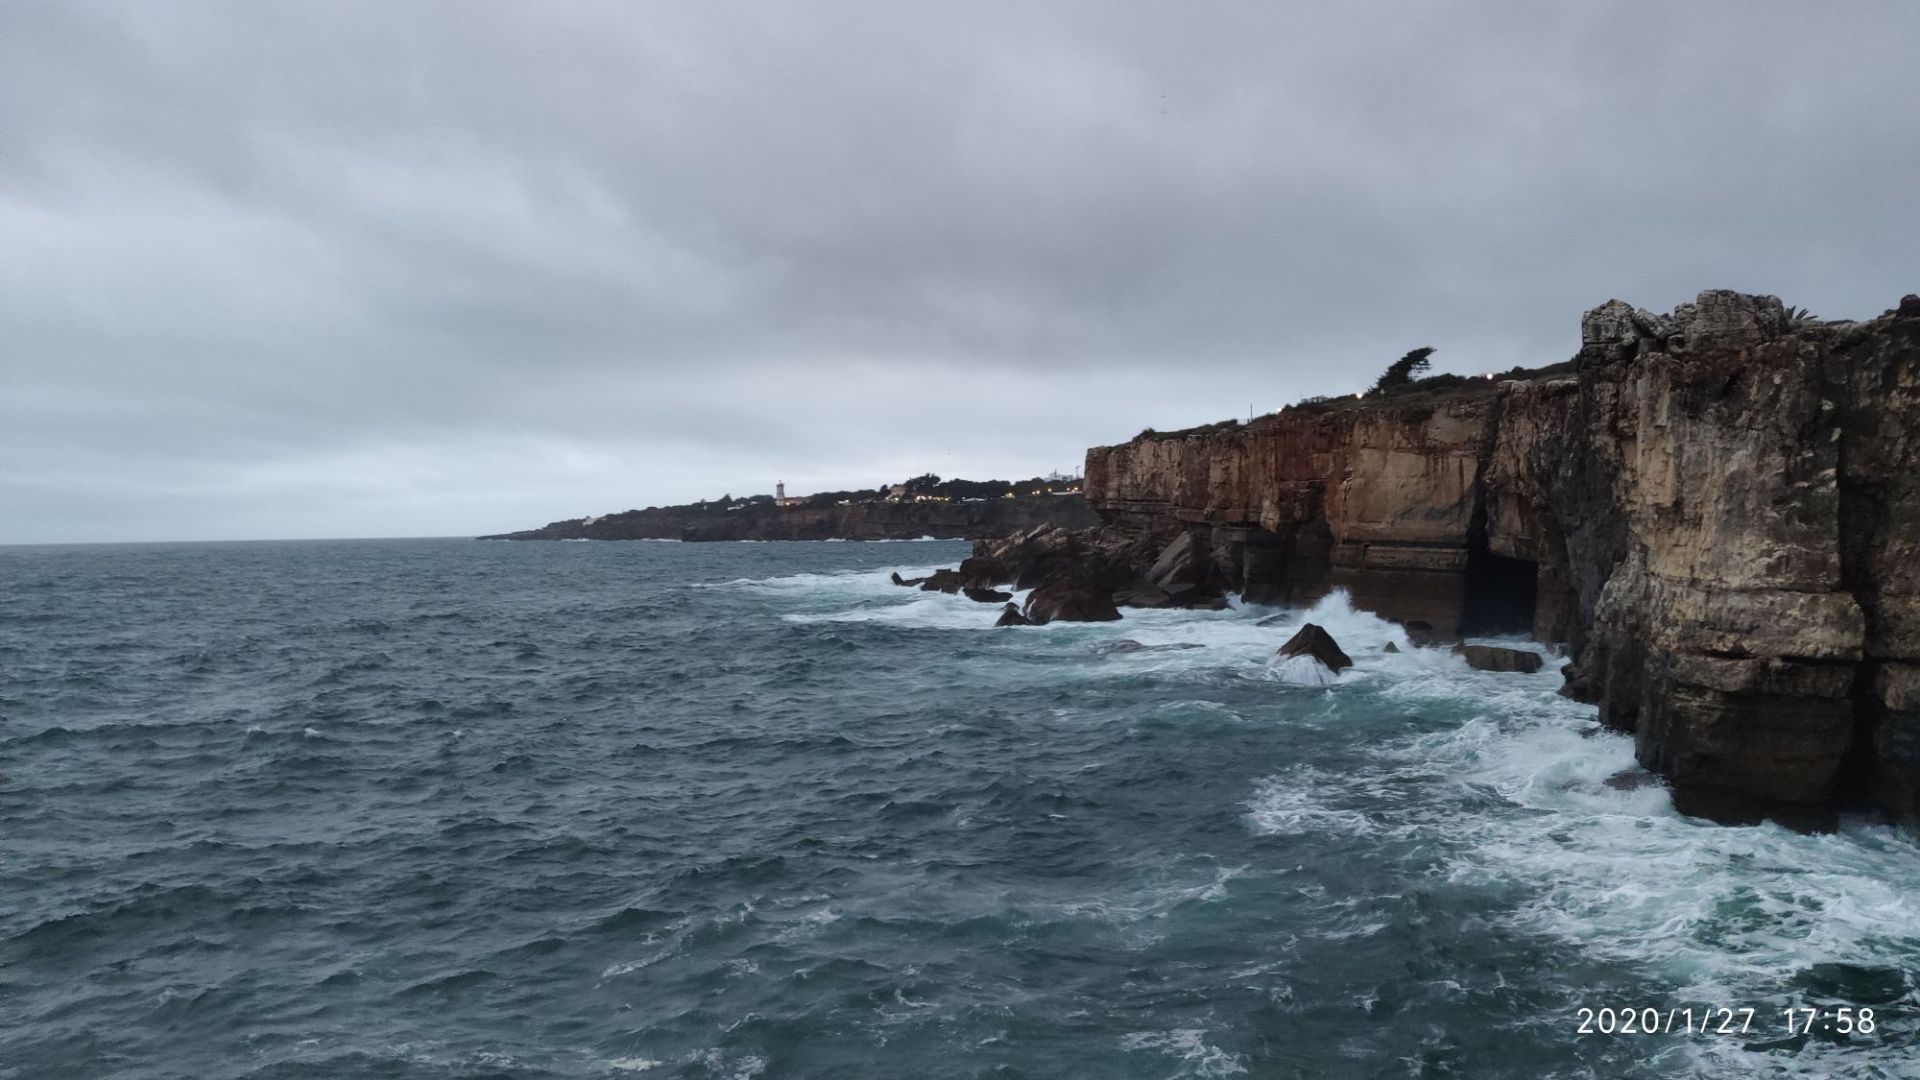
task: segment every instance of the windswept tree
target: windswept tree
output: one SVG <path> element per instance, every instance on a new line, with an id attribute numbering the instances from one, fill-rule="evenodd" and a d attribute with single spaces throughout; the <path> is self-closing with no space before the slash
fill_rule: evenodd
<path id="1" fill-rule="evenodd" d="M 1415 377 L 1424 373 L 1430 365 L 1429 357 L 1435 350 L 1431 347 L 1423 347 L 1412 350 L 1385 370 L 1368 393 L 1369 397 L 1381 396 L 1397 388 L 1410 384 Z"/>

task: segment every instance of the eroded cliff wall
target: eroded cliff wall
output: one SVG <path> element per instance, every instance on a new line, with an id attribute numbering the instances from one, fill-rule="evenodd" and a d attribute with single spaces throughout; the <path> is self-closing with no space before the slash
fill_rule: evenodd
<path id="1" fill-rule="evenodd" d="M 1336 587 L 1346 587 L 1360 605 L 1400 620 L 1428 622 L 1445 633 L 1458 632 L 1467 608 L 1467 574 L 1474 552 L 1481 485 L 1498 399 L 1493 383 L 1442 396 L 1292 410 L 1244 425 L 1187 435 L 1146 436 L 1119 446 L 1095 448 L 1087 455 L 1085 492 L 1109 526 L 1160 539 L 1191 531 L 1215 586 L 1243 593 L 1250 602 L 1308 603 Z"/>
<path id="2" fill-rule="evenodd" d="M 1920 299 L 1866 322 L 1820 322 L 1792 314 L 1777 299 L 1716 291 L 1663 316 L 1611 301 L 1582 319 L 1582 349 L 1568 369 L 1377 400 L 1327 403 L 1193 433 L 1151 436 L 1088 451 L 1085 493 L 1111 531 L 1157 542 L 1188 532 L 1211 583 L 1255 601 L 1306 602 L 1336 586 L 1348 587 L 1358 605 L 1444 633 L 1523 630 L 1569 648 L 1571 691 L 1599 701 L 1605 723 L 1634 732 L 1640 760 L 1684 788 L 1794 805 L 1875 802 L 1906 821 L 1920 819 L 1920 462 L 1914 458 L 1920 433 Z"/>

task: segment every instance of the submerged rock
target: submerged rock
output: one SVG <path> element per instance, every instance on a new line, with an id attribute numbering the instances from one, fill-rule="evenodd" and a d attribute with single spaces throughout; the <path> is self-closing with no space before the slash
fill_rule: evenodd
<path id="1" fill-rule="evenodd" d="M 1304 656 L 1312 657 L 1336 674 L 1348 667 L 1353 663 L 1327 631 L 1317 624 L 1307 623 L 1278 649 L 1276 656 L 1283 659 Z"/>
<path id="2" fill-rule="evenodd" d="M 1532 673 L 1541 670 L 1544 662 L 1540 654 L 1534 652 L 1493 646 L 1463 644 L 1454 647 L 1453 653 L 1465 659 L 1470 666 L 1482 671 Z"/>
<path id="3" fill-rule="evenodd" d="M 1016 604 L 1007 603 L 995 625 L 997 627 L 1020 626 L 1032 625 Z"/>
<path id="4" fill-rule="evenodd" d="M 968 599 L 982 603 L 1005 603 L 1012 599 L 1013 594 L 1006 592 L 969 585 L 962 588 L 962 592 Z"/>
<path id="5" fill-rule="evenodd" d="M 1149 645 L 1130 639 L 1122 639 L 1100 646 L 1097 651 L 1102 654 L 1127 654 L 1149 652 L 1178 651 L 1202 648 L 1200 644 L 1187 642 Z"/>
<path id="6" fill-rule="evenodd" d="M 1386 645 L 1383 651 L 1390 654 L 1396 654 L 1401 651 L 1398 647 L 1396 643 L 1390 641 Z"/>
<path id="7" fill-rule="evenodd" d="M 891 574 L 891 583 L 897 586 L 906 587 L 918 587 L 928 580 L 926 577 L 912 578 L 910 579 L 904 578 L 896 571 Z"/>

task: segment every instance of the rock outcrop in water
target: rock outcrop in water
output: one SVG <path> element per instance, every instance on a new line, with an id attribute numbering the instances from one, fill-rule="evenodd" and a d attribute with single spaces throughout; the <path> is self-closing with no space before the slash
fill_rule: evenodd
<path id="1" fill-rule="evenodd" d="M 1763 805 L 1878 806 L 1899 820 L 1920 822 L 1920 298 L 1864 322 L 1813 321 L 1770 298 L 1714 290 L 1664 316 L 1611 301 L 1584 316 L 1581 350 L 1569 365 L 1497 378 L 1436 380 L 1397 396 L 1307 404 L 1249 422 L 1142 437 L 1087 453 L 1085 492 L 1104 527 L 1056 544 L 1086 553 L 1115 593 L 1195 600 L 1237 591 L 1249 602 L 1304 604 L 1344 587 L 1355 604 L 1447 640 L 1462 633 L 1518 632 L 1567 647 L 1569 691 L 1598 702 L 1605 724 L 1634 734 L 1639 760 L 1678 786 Z"/>
<path id="2" fill-rule="evenodd" d="M 1486 671 L 1532 673 L 1539 671 L 1544 662 L 1539 653 L 1531 651 L 1476 644 L 1460 644 L 1453 647 L 1453 653 L 1461 657 L 1473 668 Z"/>
<path id="3" fill-rule="evenodd" d="M 1276 655 L 1280 658 L 1304 656 L 1314 658 L 1335 674 L 1353 665 L 1351 659 L 1324 628 L 1315 623 L 1307 623 L 1279 648 Z"/>

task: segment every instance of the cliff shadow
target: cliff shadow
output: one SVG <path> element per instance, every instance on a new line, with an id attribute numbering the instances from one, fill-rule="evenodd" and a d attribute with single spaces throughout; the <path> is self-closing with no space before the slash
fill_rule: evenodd
<path id="1" fill-rule="evenodd" d="M 1534 560 L 1496 555 L 1489 550 L 1483 511 L 1478 511 L 1471 529 L 1464 575 L 1464 593 L 1460 622 L 1461 634 L 1508 635 L 1534 635 L 1538 592 L 1539 564 Z"/>

